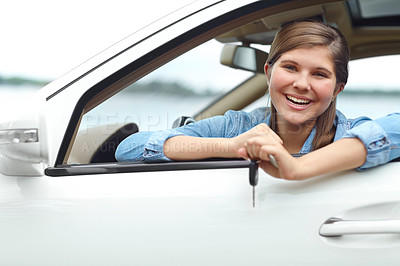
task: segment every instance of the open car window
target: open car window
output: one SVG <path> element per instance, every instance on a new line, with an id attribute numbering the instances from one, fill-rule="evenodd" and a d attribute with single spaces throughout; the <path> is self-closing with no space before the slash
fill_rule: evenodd
<path id="1" fill-rule="evenodd" d="M 121 91 L 96 107 L 83 115 L 76 138 L 68 159 L 68 164 L 87 164 L 99 162 L 115 162 L 113 155 L 117 145 L 121 138 L 138 131 L 149 131 L 169 129 L 177 118 L 181 116 L 191 116 L 254 74 L 249 72 L 234 69 L 220 64 L 219 57 L 223 44 L 214 40 L 210 40 L 173 60 L 139 80 L 127 86 Z M 98 152 L 103 154 L 103 158 L 94 158 Z M 113 141 L 109 141 L 116 133 L 120 134 Z"/>
<path id="2" fill-rule="evenodd" d="M 118 144 L 125 137 L 138 131 L 149 131 L 169 129 L 177 118 L 181 116 L 191 116 L 240 83 L 254 75 L 253 73 L 234 69 L 221 65 L 218 59 L 223 45 L 215 40 L 211 40 L 168 63 L 136 82 L 127 86 L 120 92 L 86 113 L 82 118 L 78 133 L 68 160 L 68 165 L 81 165 L 85 167 L 91 164 L 102 163 L 115 163 L 114 154 Z M 400 55 L 393 55 L 361 59 L 350 62 L 350 75 L 348 83 L 345 89 L 338 98 L 337 108 L 350 118 L 354 118 L 365 115 L 375 119 L 394 111 L 400 111 L 398 100 L 400 96 L 400 89 L 395 79 L 395 65 L 400 61 Z M 198 168 L 202 169 L 217 168 L 223 165 L 214 161 L 197 164 L 189 163 L 181 163 L 173 165 L 160 164 L 144 165 L 110 165 L 107 168 L 123 172 L 128 171 L 143 171 L 193 169 Z M 242 110 L 250 111 L 258 107 L 268 105 L 269 99 L 267 94 Z M 368 74 L 372 66 L 380 65 L 385 66 L 379 75 Z M 64 174 L 80 173 L 83 168 L 75 168 Z M 248 168 L 248 163 L 233 163 Z M 92 172 L 98 171 L 91 167 Z M 225 167 L 233 164 L 229 163 Z"/>
<path id="3" fill-rule="evenodd" d="M 86 89 L 76 104 L 55 160 L 54 168 L 79 165 L 88 166 L 98 163 L 115 163 L 114 153 L 119 142 L 123 137 L 138 131 L 151 131 L 171 128 L 177 117 L 196 115 L 197 119 L 204 118 L 203 114 L 212 109 L 211 115 L 220 114 L 229 109 L 241 110 L 265 94 L 266 84 L 265 75 L 259 72 L 256 74 L 223 66 L 219 63 L 220 53 L 224 43 L 236 43 L 246 46 L 257 44 L 264 46 L 270 44 L 277 29 L 281 23 L 302 17 L 308 17 L 315 15 L 330 18 L 342 11 L 350 11 L 354 8 L 345 4 L 328 4 L 310 9 L 311 13 L 302 8 L 295 11 L 289 8 L 283 17 L 280 13 L 270 15 L 269 1 L 257 1 L 245 8 L 236 10 L 235 16 L 231 13 L 218 17 L 188 31 L 165 43 L 159 43 L 157 34 L 143 41 L 143 46 L 147 45 L 147 41 L 155 46 L 139 57 L 126 58 L 121 53 L 121 61 L 130 63 L 108 74 L 103 79 Z M 361 58 L 398 52 L 398 44 L 392 40 L 397 38 L 390 30 L 372 43 L 354 36 L 351 30 L 353 20 L 341 21 L 338 25 L 353 40 L 351 53 L 353 58 Z M 249 109 L 265 105 L 269 99 L 262 97 L 260 104 L 251 105 Z M 95 156 L 98 152 L 107 154 L 106 159 L 92 159 L 102 157 Z M 338 107 L 350 117 L 354 117 L 344 110 L 340 98 Z M 235 87 L 236 93 L 223 94 Z M 133 52 L 144 48 L 132 46 Z M 253 96 L 249 99 L 243 100 L 251 92 Z M 327 22 L 334 23 L 339 21 L 332 20 Z M 369 28 L 361 29 L 369 32 Z M 151 43 L 154 36 L 155 44 Z M 235 98 L 229 96 L 235 94 Z"/>

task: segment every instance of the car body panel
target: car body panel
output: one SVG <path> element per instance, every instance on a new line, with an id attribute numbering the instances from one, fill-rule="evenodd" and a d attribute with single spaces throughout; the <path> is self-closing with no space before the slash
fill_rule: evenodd
<path id="1" fill-rule="evenodd" d="M 260 173 L 260 182 L 256 189 L 256 208 L 251 207 L 251 188 L 248 183 L 248 173 L 246 169 L 220 170 L 177 171 L 173 176 L 159 173 L 144 173 L 74 177 L 2 178 L 2 192 L 0 229 L 2 236 L 0 243 L 3 253 L 2 262 L 13 262 L 17 264 L 50 265 L 62 258 L 66 265 L 94 263 L 98 265 L 118 264 L 123 265 L 130 263 L 150 265 L 163 263 L 169 265 L 184 264 L 194 261 L 199 264 L 229 263 L 233 265 L 242 265 L 249 262 L 256 265 L 271 263 L 275 265 L 287 265 L 301 260 L 309 265 L 329 265 L 343 256 L 341 250 L 347 248 L 346 263 L 372 265 L 382 260 L 383 255 L 388 262 L 397 259 L 388 257 L 388 251 L 400 249 L 400 244 L 397 236 L 362 235 L 327 238 L 319 236 L 319 227 L 330 217 L 349 219 L 400 219 L 400 195 L 393 185 L 400 182 L 390 171 L 400 167 L 398 163 L 363 173 L 352 171 L 339 175 L 335 174 L 300 182 L 294 182 L 271 178 L 264 173 Z M 18 256 L 20 249 L 35 253 Z M 376 193 L 378 186 L 380 194 L 372 198 L 370 193 Z M 299 246 L 297 241 L 300 237 L 304 242 Z M 283 247 L 279 252 L 275 246 Z M 363 179 L 362 186 L 357 179 Z"/>

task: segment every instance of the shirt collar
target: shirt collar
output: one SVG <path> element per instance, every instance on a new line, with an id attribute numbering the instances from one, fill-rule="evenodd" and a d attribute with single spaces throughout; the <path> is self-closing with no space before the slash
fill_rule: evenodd
<path id="1" fill-rule="evenodd" d="M 299 153 L 302 154 L 306 154 L 312 151 L 312 143 L 316 133 L 316 130 L 315 125 L 312 130 L 302 147 Z M 346 117 L 338 110 L 336 110 L 336 117 L 334 121 L 335 128 L 339 126 L 337 125 L 341 125 L 343 121 L 341 120 L 346 120 Z M 266 122 L 269 126 L 270 116 L 270 115 L 269 112 L 266 118 Z"/>

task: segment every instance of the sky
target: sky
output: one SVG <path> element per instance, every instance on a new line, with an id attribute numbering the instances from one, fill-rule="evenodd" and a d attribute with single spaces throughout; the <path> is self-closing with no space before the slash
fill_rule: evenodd
<path id="1" fill-rule="evenodd" d="M 0 76 L 21 76 L 49 80 L 57 78 L 108 47 L 148 24 L 183 5 L 194 0 L 147 0 L 143 1 L 133 0 L 115 0 L 111 1 L 97 0 L 34 0 L 18 0 L 14 1 L 3 1 L 0 10 L 1 39 L 0 46 Z"/>
<path id="2" fill-rule="evenodd" d="M 194 0 L 147 0 L 143 1 L 133 0 L 115 0 L 111 1 L 99 0 L 16 0 L 14 1 L 3 1 L 1 8 L 0 22 L 2 26 L 0 48 L 0 76 L 20 76 L 37 79 L 52 80 L 64 74 L 75 67 L 118 41 L 159 18 Z M 379 82 L 386 84 L 390 87 L 399 87 L 397 68 L 400 57 L 389 60 L 386 58 L 369 62 L 356 62 L 350 66 L 350 73 L 349 84 L 363 84 L 363 87 L 382 85 L 371 83 L 370 78 L 382 77 Z"/>

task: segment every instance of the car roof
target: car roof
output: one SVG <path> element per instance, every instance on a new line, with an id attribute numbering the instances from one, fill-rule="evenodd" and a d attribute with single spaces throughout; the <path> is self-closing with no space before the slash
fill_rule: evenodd
<path id="1" fill-rule="evenodd" d="M 217 37 L 217 40 L 224 43 L 235 42 L 241 42 L 247 44 L 270 44 L 281 25 L 287 22 L 303 18 L 308 18 L 317 17 L 339 28 L 343 33 L 347 39 L 352 59 L 400 53 L 400 1 L 388 0 L 379 1 L 369 0 L 353 0 L 346 2 L 334 2 L 311 6 L 269 15 L 230 31 Z"/>

